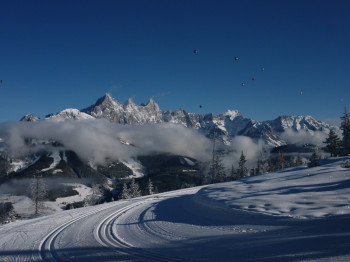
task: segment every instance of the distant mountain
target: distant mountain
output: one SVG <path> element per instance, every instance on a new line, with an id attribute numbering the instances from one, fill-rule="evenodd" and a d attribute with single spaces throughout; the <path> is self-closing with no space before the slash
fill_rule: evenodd
<path id="1" fill-rule="evenodd" d="M 75 152 L 69 149 L 69 145 L 64 145 L 49 138 L 44 139 L 28 137 L 23 142 L 30 149 L 35 149 L 33 154 L 29 149 L 28 154 L 18 157 L 12 156 L 8 150 L 5 139 L 0 137 L 0 184 L 16 179 L 29 178 L 37 174 L 50 178 L 58 178 L 81 179 L 90 184 L 110 184 L 120 179 L 133 177 L 137 177 L 143 188 L 145 188 L 150 177 L 160 191 L 171 190 L 201 184 L 202 175 L 205 171 L 204 164 L 196 159 L 174 154 L 164 153 L 145 155 L 139 155 L 134 158 L 120 161 L 107 159 L 103 165 L 98 165 L 83 159 Z M 200 133 L 210 138 L 219 138 L 223 143 L 228 144 L 237 136 L 247 136 L 255 140 L 263 140 L 272 150 L 288 152 L 309 152 L 313 147 L 311 141 L 307 142 L 309 146 L 295 145 L 286 138 L 285 134 L 292 132 L 293 136 L 300 137 L 318 132 L 328 134 L 330 129 L 340 129 L 317 120 L 309 116 L 280 116 L 273 120 L 263 121 L 256 121 L 244 117 L 239 110 L 229 110 L 219 115 L 190 113 L 182 109 L 170 110 L 162 110 L 154 100 L 150 99 L 147 104 L 137 105 L 130 99 L 123 104 L 107 94 L 97 100 L 95 104 L 81 110 L 75 109 L 66 109 L 56 114 L 47 114 L 43 120 L 31 114 L 25 116 L 20 120 L 29 122 L 46 121 L 50 122 L 73 121 L 96 119 L 106 119 L 111 122 L 123 125 L 148 125 L 160 123 L 172 123 L 195 129 Z M 125 141 L 120 138 L 120 142 L 126 146 L 134 147 L 131 141 Z"/>
<path id="2" fill-rule="evenodd" d="M 338 127 L 334 127 L 315 119 L 310 116 L 280 116 L 274 120 L 258 121 L 243 117 L 242 113 L 237 110 L 229 110 L 221 115 L 189 113 L 182 109 L 162 111 L 157 104 L 152 98 L 146 105 L 137 105 L 130 99 L 125 103 L 120 102 L 107 94 L 97 100 L 95 104 L 81 110 L 73 109 L 67 109 L 62 111 L 55 115 L 53 114 L 46 117 L 45 120 L 53 120 L 60 121 L 68 119 L 82 119 L 103 118 L 118 124 L 131 125 L 136 125 L 153 124 L 166 122 L 180 124 L 186 127 L 197 129 L 203 134 L 209 137 L 217 136 L 226 144 L 230 143 L 235 136 L 248 136 L 255 140 L 262 139 L 272 147 L 276 147 L 288 144 L 282 135 L 286 130 L 292 130 L 297 133 L 301 131 L 312 134 L 316 131 L 328 133 L 330 129 L 338 129 Z M 31 115 L 28 115 L 20 121 L 38 121 L 39 119 Z"/>
<path id="3" fill-rule="evenodd" d="M 40 120 L 40 118 L 36 117 L 32 114 L 27 114 L 27 115 L 21 118 L 20 121 L 35 122 Z"/>

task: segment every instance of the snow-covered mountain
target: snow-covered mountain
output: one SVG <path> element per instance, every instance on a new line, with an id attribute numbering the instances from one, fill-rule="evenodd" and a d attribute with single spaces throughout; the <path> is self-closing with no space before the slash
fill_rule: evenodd
<path id="1" fill-rule="evenodd" d="M 104 118 L 115 123 L 137 125 L 150 124 L 168 122 L 182 125 L 186 127 L 193 128 L 198 130 L 209 137 L 212 137 L 215 131 L 216 136 L 220 136 L 224 142 L 229 143 L 234 136 L 247 136 L 256 139 L 262 139 L 268 144 L 273 147 L 284 145 L 288 142 L 280 135 L 288 129 L 297 132 L 302 130 L 311 134 L 316 131 L 328 133 L 331 128 L 336 129 L 336 128 L 315 119 L 310 116 L 280 116 L 274 120 L 262 121 L 256 121 L 244 117 L 240 111 L 236 110 L 229 110 L 221 115 L 188 113 L 181 108 L 173 111 L 162 111 L 152 98 L 146 105 L 136 105 L 130 98 L 126 103 L 122 103 L 114 99 L 108 93 L 106 95 L 98 99 L 95 104 L 80 111 L 97 118 Z"/>
<path id="2" fill-rule="evenodd" d="M 92 116 L 80 111 L 77 109 L 66 109 L 56 114 L 51 114 L 46 116 L 45 119 L 46 120 L 60 121 L 69 120 L 78 120 L 91 119 L 95 119 Z"/>
<path id="3" fill-rule="evenodd" d="M 72 109 L 67 109 L 55 114 L 51 114 L 46 116 L 45 120 L 52 120 L 61 121 L 69 119 L 84 119 L 103 118 L 118 124 L 131 125 L 138 125 L 162 123 L 166 122 L 171 123 L 180 124 L 186 127 L 197 129 L 202 133 L 209 137 L 213 137 L 214 134 L 227 144 L 236 136 L 247 136 L 256 140 L 261 139 L 272 147 L 282 146 L 288 143 L 282 135 L 286 130 L 297 132 L 301 131 L 311 135 L 317 131 L 328 134 L 329 130 L 338 128 L 317 120 L 309 116 L 280 116 L 274 120 L 260 121 L 256 121 L 244 117 L 240 111 L 236 110 L 229 110 L 221 115 L 189 113 L 182 109 L 163 111 L 153 99 L 150 99 L 147 104 L 136 105 L 131 98 L 125 103 L 120 102 L 107 94 L 98 99 L 96 103 L 82 110 Z M 30 114 L 21 119 L 21 121 L 38 121 L 39 119 Z"/>

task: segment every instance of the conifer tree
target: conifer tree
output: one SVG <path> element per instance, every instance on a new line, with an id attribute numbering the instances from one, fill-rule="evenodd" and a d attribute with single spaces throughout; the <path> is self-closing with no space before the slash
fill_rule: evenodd
<path id="1" fill-rule="evenodd" d="M 155 194 L 154 193 L 154 189 L 153 184 L 150 178 L 148 179 L 147 190 L 149 195 Z"/>
<path id="2" fill-rule="evenodd" d="M 311 156 L 309 160 L 310 162 L 308 163 L 308 167 L 314 167 L 319 165 L 319 162 L 318 162 L 320 158 L 320 155 L 318 149 L 316 149 Z"/>
<path id="3" fill-rule="evenodd" d="M 132 198 L 141 196 L 141 194 L 138 183 L 136 182 L 134 178 L 133 178 L 130 183 L 130 188 L 129 190 L 131 199 Z"/>
<path id="4" fill-rule="evenodd" d="M 237 176 L 237 172 L 235 168 L 234 169 L 234 165 L 232 165 L 230 173 L 230 176 L 231 180 L 237 180 L 238 179 Z"/>
<path id="5" fill-rule="evenodd" d="M 350 118 L 348 110 L 347 106 L 346 108 L 345 106 L 344 115 L 345 116 L 341 117 L 342 122 L 341 123 L 341 128 L 343 136 L 342 144 L 343 150 L 343 154 L 346 155 L 350 154 Z"/>
<path id="6" fill-rule="evenodd" d="M 224 165 L 223 165 L 221 156 L 219 154 L 215 154 L 210 170 L 210 173 L 212 178 L 212 182 L 215 183 L 220 182 L 224 182 L 225 180 L 225 175 L 226 177 L 225 170 Z"/>
<path id="7" fill-rule="evenodd" d="M 243 151 L 242 151 L 239 162 L 238 175 L 239 178 L 243 178 L 243 177 L 247 176 L 248 172 L 248 170 L 246 166 L 245 165 L 245 164 L 247 161 L 244 154 L 243 155 Z"/>
<path id="8" fill-rule="evenodd" d="M 224 166 L 222 162 L 222 159 L 220 155 L 217 151 L 216 148 L 216 134 L 215 129 L 214 127 L 213 140 L 212 160 L 212 162 L 209 171 L 209 176 L 212 184 L 213 183 L 218 182 L 223 182 L 225 179 L 225 175 L 226 177 Z"/>
<path id="9" fill-rule="evenodd" d="M 122 190 L 121 193 L 120 198 L 123 199 L 129 199 L 130 197 L 130 192 L 126 182 L 123 182 Z"/>
<path id="10" fill-rule="evenodd" d="M 322 143 L 325 143 L 327 148 L 331 155 L 331 157 L 336 156 L 338 154 L 340 146 L 340 140 L 339 138 L 333 130 L 330 130 L 328 138 Z"/>

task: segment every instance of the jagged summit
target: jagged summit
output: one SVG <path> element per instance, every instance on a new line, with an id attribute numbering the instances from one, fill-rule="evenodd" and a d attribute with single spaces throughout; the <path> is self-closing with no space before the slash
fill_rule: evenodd
<path id="1" fill-rule="evenodd" d="M 223 116 L 228 117 L 232 120 L 235 118 L 239 116 L 243 117 L 241 112 L 237 110 L 227 110 L 226 112 L 222 114 Z"/>
<path id="2" fill-rule="evenodd" d="M 125 103 L 124 102 L 125 106 L 135 106 L 136 105 L 132 98 L 130 97 Z"/>
<path id="3" fill-rule="evenodd" d="M 40 120 L 40 118 L 36 117 L 32 114 L 27 114 L 27 115 L 21 118 L 20 121 L 35 122 Z"/>
<path id="4" fill-rule="evenodd" d="M 160 108 L 158 104 L 151 98 L 150 98 L 146 105 L 146 107 L 150 108 L 156 111 L 160 111 Z"/>

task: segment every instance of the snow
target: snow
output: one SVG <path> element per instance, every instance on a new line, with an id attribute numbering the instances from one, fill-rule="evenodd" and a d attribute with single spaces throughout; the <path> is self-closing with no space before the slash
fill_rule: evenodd
<path id="1" fill-rule="evenodd" d="M 51 117 L 46 118 L 46 120 L 55 121 L 64 121 L 68 119 L 69 120 L 80 120 L 95 119 L 94 117 L 78 110 L 79 109 L 66 109 L 62 111 L 55 115 L 49 116 Z"/>
<path id="2" fill-rule="evenodd" d="M 10 163 L 10 168 L 8 172 L 8 173 L 13 172 L 19 172 L 23 170 L 36 163 L 40 158 L 40 156 L 35 156 L 34 158 L 30 158 L 30 157 L 23 159 L 18 159 L 14 158 Z"/>
<path id="3" fill-rule="evenodd" d="M 342 162 L 350 158 L 338 158 L 324 161 L 322 166 L 311 168 L 303 166 L 272 173 L 254 176 L 237 181 L 180 190 L 126 200 L 90 207 L 66 211 L 25 221 L 17 221 L 0 227 L 0 261 L 73 261 L 266 261 L 350 261 L 350 207 L 350 170 L 342 167 Z"/>
<path id="4" fill-rule="evenodd" d="M 142 164 L 136 160 L 132 158 L 127 159 L 129 160 L 122 161 L 124 165 L 131 169 L 133 173 L 132 177 L 135 178 L 143 177 L 145 174 L 144 175 L 144 170 Z"/>
<path id="5" fill-rule="evenodd" d="M 295 218 L 311 218 L 324 217 L 338 215 L 350 215 L 350 170 L 341 167 L 340 163 L 344 162 L 344 158 L 339 158 L 321 166 L 313 168 L 309 168 L 305 166 L 291 168 L 278 172 L 271 173 L 250 177 L 237 181 L 221 184 L 217 184 L 202 190 L 199 195 L 202 200 L 208 199 L 222 205 L 236 209 L 278 216 L 287 216 Z"/>
<path id="6" fill-rule="evenodd" d="M 191 160 L 188 158 L 184 157 L 183 159 L 185 160 L 188 165 L 193 166 L 196 164 Z"/>
<path id="7" fill-rule="evenodd" d="M 241 112 L 237 110 L 227 110 L 226 112 L 222 114 L 223 116 L 228 117 L 229 117 L 229 118 L 231 121 L 238 116 L 242 116 Z"/>
<path id="8" fill-rule="evenodd" d="M 58 165 L 61 160 L 61 158 L 59 152 L 60 151 L 52 151 L 54 152 L 50 153 L 49 157 L 53 158 L 53 163 L 47 168 L 41 170 L 41 172 L 44 172 L 50 170 L 54 168 Z M 54 170 L 56 171 L 54 173 L 60 172 L 58 170 Z M 61 171 L 62 173 L 62 170 Z"/>
<path id="9" fill-rule="evenodd" d="M 77 195 L 66 197 L 58 198 L 54 201 L 45 201 L 44 204 L 47 209 L 47 214 L 50 214 L 62 211 L 66 206 L 67 204 L 71 203 L 84 201 L 84 200 L 88 195 L 92 194 L 92 188 L 86 186 L 82 184 L 74 183 L 65 183 L 64 185 L 68 186 L 72 186 L 79 194 Z"/>

